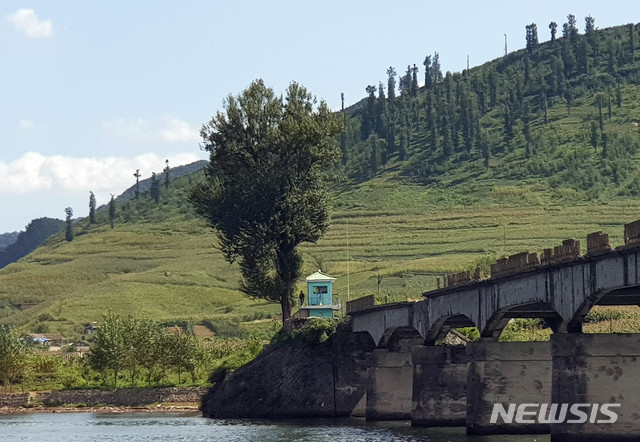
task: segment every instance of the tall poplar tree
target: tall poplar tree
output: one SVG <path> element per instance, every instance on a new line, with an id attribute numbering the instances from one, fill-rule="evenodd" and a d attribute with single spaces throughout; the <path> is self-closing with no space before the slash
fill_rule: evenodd
<path id="1" fill-rule="evenodd" d="M 328 228 L 330 202 L 324 183 L 324 172 L 339 159 L 340 153 L 335 137 L 342 129 L 341 121 L 322 100 L 317 107 L 315 99 L 302 85 L 292 82 L 283 96 L 278 96 L 260 80 L 256 80 L 238 96 L 228 96 L 223 111 L 219 112 L 201 129 L 205 149 L 211 154 L 205 181 L 192 190 L 191 199 L 196 209 L 217 232 L 222 251 L 229 262 L 238 262 L 242 275 L 241 290 L 247 295 L 280 303 L 283 322 L 291 316 L 295 284 L 300 276 L 303 260 L 297 246 L 304 242 L 316 242 Z"/>
<path id="2" fill-rule="evenodd" d="M 169 161 L 167 158 L 165 161 L 165 168 L 163 169 L 164 175 L 164 184 L 165 188 L 169 188 L 170 182 L 170 170 Z"/>
<path id="3" fill-rule="evenodd" d="M 425 88 L 428 89 L 430 88 L 431 74 L 430 75 L 431 63 L 431 56 L 427 55 L 424 60 L 423 64 L 425 67 Z"/>
<path id="4" fill-rule="evenodd" d="M 150 188 L 150 192 L 152 199 L 156 202 L 154 203 L 158 204 L 160 200 L 160 187 L 159 180 L 155 172 L 152 173 Z"/>
<path id="5" fill-rule="evenodd" d="M 551 40 L 552 44 L 555 43 L 556 36 L 557 32 L 557 23 L 554 21 L 553 21 L 549 24 L 549 28 L 551 33 Z"/>
<path id="6" fill-rule="evenodd" d="M 72 221 L 73 211 L 71 207 L 68 207 L 63 210 L 65 210 L 66 218 L 66 224 L 65 239 L 69 242 L 73 241 L 74 237 L 74 232 L 73 225 Z"/>
<path id="7" fill-rule="evenodd" d="M 111 198 L 108 207 L 108 211 L 109 215 L 111 228 L 114 228 L 114 225 L 116 217 L 116 205 L 114 197 L 112 193 Z"/>
<path id="8" fill-rule="evenodd" d="M 91 190 L 90 192 L 89 207 L 89 216 L 90 224 L 96 224 L 96 199 L 94 194 Z"/>

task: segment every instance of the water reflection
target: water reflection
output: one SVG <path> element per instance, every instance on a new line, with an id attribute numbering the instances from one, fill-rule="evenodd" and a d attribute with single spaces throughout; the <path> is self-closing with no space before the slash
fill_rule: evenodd
<path id="1" fill-rule="evenodd" d="M 368 422 L 357 419 L 329 419 L 263 420 L 216 420 L 201 418 L 197 413 L 35 413 L 16 415 L 0 415 L 0 440 L 5 441 L 90 442 L 115 441 L 231 441 L 258 441 L 262 442 L 281 441 L 354 441 L 358 442 L 379 441 L 482 442 L 548 442 L 550 436 L 466 436 L 463 428 L 436 428 L 428 429 L 411 427 L 409 422 Z"/>

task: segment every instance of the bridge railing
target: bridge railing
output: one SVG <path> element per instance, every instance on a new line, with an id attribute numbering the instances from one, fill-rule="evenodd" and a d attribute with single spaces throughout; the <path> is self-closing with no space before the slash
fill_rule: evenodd
<path id="1" fill-rule="evenodd" d="M 367 309 L 375 306 L 375 295 L 369 295 L 350 301 L 346 302 L 346 311 L 347 315 L 353 312 Z"/>
<path id="2" fill-rule="evenodd" d="M 591 256 L 599 254 L 606 253 L 612 250 L 609 239 L 609 235 L 600 231 L 598 231 L 587 235 L 587 255 Z"/>
<path id="3" fill-rule="evenodd" d="M 625 224 L 624 228 L 625 245 L 635 244 L 640 243 L 640 220 Z"/>

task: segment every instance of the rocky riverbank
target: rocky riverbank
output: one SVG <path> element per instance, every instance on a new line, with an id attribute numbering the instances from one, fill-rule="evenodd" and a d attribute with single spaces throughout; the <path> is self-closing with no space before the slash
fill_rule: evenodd
<path id="1" fill-rule="evenodd" d="M 67 406 L 46 406 L 42 405 L 29 407 L 7 407 L 0 407 L 0 415 L 15 414 L 40 413 L 67 413 L 71 412 L 94 413 L 147 413 L 170 412 L 182 412 L 192 414 L 195 416 L 201 416 L 200 404 L 196 403 L 179 403 L 181 404 L 164 405 L 164 404 L 134 407 L 125 407 L 105 405 L 103 406 L 90 406 L 90 407 L 71 405 Z"/>
<path id="2" fill-rule="evenodd" d="M 46 392 L 34 392 L 11 394 L 0 394 L 0 414 L 17 413 L 34 411 L 43 412 L 91 411 L 112 412 L 122 412 L 139 411 L 143 412 L 160 411 L 198 411 L 202 396 L 208 391 L 207 387 L 172 387 L 170 388 L 129 388 L 105 390 L 62 390 Z"/>
<path id="3" fill-rule="evenodd" d="M 248 364 L 220 379 L 203 399 L 202 409 L 204 417 L 221 418 L 322 417 L 349 416 L 364 396 L 367 388 L 367 354 L 376 346 L 368 333 L 352 333 L 345 327 L 332 334 L 325 342 L 287 341 L 274 345 Z"/>

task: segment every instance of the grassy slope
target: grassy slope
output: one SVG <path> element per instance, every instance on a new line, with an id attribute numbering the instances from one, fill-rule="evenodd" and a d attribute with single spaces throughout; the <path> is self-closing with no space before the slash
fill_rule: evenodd
<path id="1" fill-rule="evenodd" d="M 384 275 L 380 291 L 399 297 L 418 297 L 422 291 L 436 288 L 436 278 L 448 272 L 474 268 L 478 263 L 485 267 L 499 257 L 526 250 L 537 251 L 560 244 L 564 238 L 583 239 L 583 245 L 589 232 L 603 230 L 610 233 L 612 244 L 623 244 L 623 224 L 638 219 L 640 201 L 628 198 L 578 203 L 550 197 L 546 204 L 538 204 L 529 200 L 545 200 L 547 189 L 527 185 L 494 187 L 489 196 L 478 198 L 453 189 L 443 193 L 417 186 L 401 185 L 380 177 L 343 196 L 334 216 L 334 222 L 328 235 L 317 244 L 305 248 L 307 262 L 321 263 L 324 270 L 337 277 L 336 290 L 344 297 L 346 291 L 347 229 L 349 246 L 351 294 L 374 293 L 377 289 L 377 273 Z M 366 203 L 356 207 L 343 203 L 347 196 Z"/>
<path id="2" fill-rule="evenodd" d="M 353 188 L 339 197 L 332 225 L 327 235 L 316 244 L 303 246 L 306 274 L 319 267 L 337 278 L 336 293 L 347 301 L 347 266 L 349 270 L 349 295 L 350 299 L 377 291 L 377 275 L 382 274 L 381 293 L 392 299 L 419 298 L 422 292 L 436 287 L 436 278 L 448 272 L 474 267 L 478 263 L 486 265 L 497 257 L 525 250 L 538 251 L 558 244 L 567 237 L 584 239 L 589 232 L 603 230 L 610 233 L 613 245 L 623 243 L 623 224 L 635 219 L 640 211 L 640 201 L 624 198 L 575 204 L 554 199 L 546 204 L 530 204 L 530 198 L 546 199 L 546 190 L 530 186 L 494 187 L 489 196 L 479 198 L 454 189 L 444 193 L 419 186 L 405 185 L 384 176 Z M 9 299 L 13 304 L 36 303 L 19 312 L 5 301 L 0 321 L 21 325 L 33 332 L 41 322 L 51 331 L 78 332 L 85 321 L 99 321 L 106 310 L 164 321 L 215 319 L 249 320 L 278 314 L 278 307 L 249 299 L 238 293 L 238 268 L 227 263 L 215 248 L 216 238 L 202 222 L 194 218 L 175 216 L 171 221 L 117 224 L 115 229 L 103 226 L 83 231 L 69 244 L 59 236 L 26 258 L 0 272 L 0 300 Z"/>
<path id="3" fill-rule="evenodd" d="M 85 219 L 76 226 L 76 237 L 72 243 L 65 242 L 62 234 L 53 237 L 46 244 L 24 259 L 0 271 L 0 322 L 21 325 L 24 330 L 35 331 L 38 327 L 70 336 L 81 331 L 83 322 L 99 321 L 108 309 L 122 315 L 151 318 L 162 322 L 216 320 L 251 321 L 257 318 L 270 317 L 279 311 L 277 306 L 244 297 L 238 291 L 238 275 L 235 267 L 227 263 L 215 248 L 216 236 L 183 204 L 181 209 L 175 201 L 183 201 L 190 182 L 184 179 L 167 197 L 166 204 L 156 207 L 147 196 L 119 208 L 119 218 L 113 230 L 107 225 L 106 213 L 99 214 L 102 225 L 89 227 Z"/>

